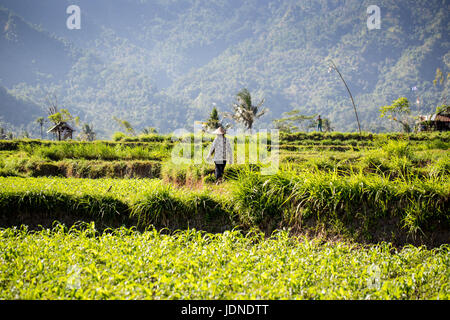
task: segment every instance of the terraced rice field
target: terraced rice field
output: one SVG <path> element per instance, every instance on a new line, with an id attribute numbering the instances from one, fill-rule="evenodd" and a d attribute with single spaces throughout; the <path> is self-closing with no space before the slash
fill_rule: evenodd
<path id="1" fill-rule="evenodd" d="M 215 167 L 208 163 L 176 165 L 170 161 L 171 150 L 176 143 L 166 136 L 122 137 L 120 141 L 74 142 L 0 141 L 0 298 L 5 299 L 449 299 L 450 258 L 449 251 L 450 227 L 449 201 L 450 195 L 449 134 L 415 135 L 371 135 L 301 133 L 281 136 L 279 172 L 269 176 L 260 174 L 261 164 L 227 164 L 224 183 L 216 185 L 212 174 Z"/>

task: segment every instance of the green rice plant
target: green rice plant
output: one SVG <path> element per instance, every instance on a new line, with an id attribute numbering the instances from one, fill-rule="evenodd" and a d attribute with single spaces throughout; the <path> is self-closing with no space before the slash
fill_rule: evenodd
<path id="1" fill-rule="evenodd" d="M 20 176 L 19 172 L 18 171 L 7 166 L 7 165 L 3 159 L 1 157 L 0 160 L 0 175 L 1 177 L 14 176 Z"/>
<path id="2" fill-rule="evenodd" d="M 170 218 L 174 215 L 184 212 L 183 204 L 178 197 L 174 196 L 174 193 L 170 185 L 161 185 L 150 192 L 142 194 L 138 200 L 132 206 L 131 213 L 131 217 L 137 217 L 138 223 L 142 226 L 146 226 L 154 224 L 161 225 L 168 225 Z"/>
<path id="3" fill-rule="evenodd" d="M 330 138 L 333 140 L 344 140 L 344 134 L 340 132 L 333 132 L 331 133 L 330 134 Z"/>
<path id="4" fill-rule="evenodd" d="M 430 144 L 426 144 L 426 146 L 430 149 L 434 149 L 449 150 L 450 148 L 450 143 L 449 141 L 445 141 L 436 139 L 437 140 L 433 140 Z"/>
<path id="5" fill-rule="evenodd" d="M 347 145 L 356 146 L 357 146 L 359 142 L 357 139 L 349 139 L 345 142 Z"/>
<path id="6" fill-rule="evenodd" d="M 11 157 L 4 161 L 4 176 L 12 176 L 16 175 L 33 177 L 48 176 L 79 177 L 78 178 L 137 178 L 159 178 L 161 164 L 159 161 L 145 160 L 134 160 L 108 161 L 100 160 L 66 159 L 59 161 L 49 161 L 34 157 L 28 158 L 21 158 Z"/>
<path id="7" fill-rule="evenodd" d="M 450 173 L 450 153 L 449 155 L 448 153 L 443 156 L 435 161 L 435 162 L 431 163 L 427 169 L 430 178 L 448 177 Z"/>
<path id="8" fill-rule="evenodd" d="M 215 183 L 216 181 L 215 175 L 213 174 L 209 174 L 207 175 L 203 178 L 203 182 L 204 184 L 208 184 Z"/>
<path id="9" fill-rule="evenodd" d="M 115 146 L 97 142 L 91 143 L 69 143 L 65 142 L 46 146 L 32 147 L 31 145 L 21 144 L 19 148 L 30 155 L 33 155 L 40 158 L 52 160 L 54 161 L 68 159 L 104 160 L 118 160 L 122 159 L 127 160 L 160 160 L 169 156 L 169 150 L 167 150 L 167 145 L 153 145 L 139 146 L 137 145 L 132 147 L 119 144 L 115 145 Z"/>
<path id="10" fill-rule="evenodd" d="M 206 163 L 198 164 L 178 164 L 171 161 L 167 161 L 163 163 L 161 170 L 161 178 L 165 181 L 183 185 L 192 183 L 193 184 L 197 183 L 203 180 L 204 177 L 213 173 L 214 173 L 214 165 Z"/>
<path id="11" fill-rule="evenodd" d="M 320 170 L 327 171 L 331 171 L 336 170 L 337 166 L 336 162 L 331 159 L 327 157 L 322 157 L 320 158 L 312 158 L 306 161 L 304 165 L 305 168 L 308 168 L 308 170 L 317 171 L 322 171 Z"/>
<path id="12" fill-rule="evenodd" d="M 176 164 L 170 161 L 166 161 L 168 162 L 163 163 L 161 170 L 161 178 L 165 181 L 177 184 L 186 184 L 187 180 L 187 173 L 189 169 L 189 165 L 183 164 Z"/>
<path id="13" fill-rule="evenodd" d="M 389 156 L 404 157 L 408 158 L 406 159 L 411 159 L 413 156 L 413 152 L 412 152 L 410 143 L 407 141 L 395 141 L 391 140 L 382 146 L 382 148 Z"/>
<path id="14" fill-rule="evenodd" d="M 214 195 L 207 189 L 202 190 L 204 191 L 196 192 L 182 193 L 182 200 L 185 206 L 185 211 L 190 212 L 192 219 L 198 221 L 194 224 L 201 227 L 204 230 L 215 230 L 223 232 L 232 228 L 234 224 L 232 214 L 230 215 L 232 208 L 227 198 L 223 196 Z M 186 228 L 186 224 L 182 227 Z M 188 229 L 189 225 L 187 225 Z"/>
<path id="15" fill-rule="evenodd" d="M 5 168 L 0 168 L 0 177 L 17 176 L 23 176 L 19 172 L 13 169 Z"/>
<path id="16" fill-rule="evenodd" d="M 135 136 L 126 136 L 122 138 L 122 141 L 127 142 L 137 142 L 139 141 L 139 137 Z"/>
<path id="17" fill-rule="evenodd" d="M 128 180 L 108 179 L 34 178 L 21 179 L 11 177 L 6 178 L 0 178 L 0 221 L 20 221 L 21 217 L 28 217 L 33 221 L 38 222 L 44 220 L 50 221 L 62 219 L 67 222 L 79 220 L 88 221 L 95 221 L 103 226 L 124 224 L 131 225 L 136 224 L 140 227 L 145 228 L 152 224 L 174 228 L 186 228 L 190 225 L 204 228 L 206 230 L 214 230 L 230 224 L 231 208 L 226 205 L 230 199 L 205 190 L 199 192 L 188 189 L 176 189 L 155 179 Z M 207 221 L 218 220 L 228 222 L 219 226 L 213 224 L 209 226 Z"/>
<path id="18" fill-rule="evenodd" d="M 246 171 L 242 171 L 234 183 L 233 194 L 234 205 L 236 210 L 239 214 L 240 220 L 247 226 L 260 224 L 265 220 L 272 220 L 278 222 L 283 210 L 283 206 L 286 202 L 289 192 L 292 188 L 291 181 L 282 175 L 275 175 L 264 178 L 257 173 Z"/>
<path id="19" fill-rule="evenodd" d="M 8 216 L 20 212 L 23 214 L 35 214 L 39 213 L 44 214 L 50 219 L 57 220 L 63 213 L 64 219 L 87 220 L 92 219 L 102 225 L 107 225 L 118 219 L 121 213 L 125 213 L 128 209 L 126 204 L 112 196 L 108 195 L 91 195 L 87 194 L 77 195 L 72 195 L 64 193 L 48 191 L 44 192 L 37 192 L 29 191 L 25 193 L 11 191 L 0 193 L 0 215 L 8 219 L 15 219 Z"/>
<path id="20" fill-rule="evenodd" d="M 11 156 L 3 160 L 3 168 L 4 176 L 8 176 L 10 175 L 15 176 L 22 175 L 26 174 L 29 166 L 29 162 L 35 162 L 38 160 L 34 158 L 27 159 L 27 158 Z"/>
<path id="21" fill-rule="evenodd" d="M 392 158 L 391 156 L 389 163 L 390 171 L 391 175 L 392 173 L 405 179 L 409 176 L 414 176 L 414 169 L 412 163 L 408 158 L 407 156 L 393 156 Z"/>
<path id="22" fill-rule="evenodd" d="M 154 133 L 150 134 L 142 134 L 138 136 L 139 140 L 139 141 L 148 142 L 165 142 L 170 141 L 170 136 L 166 135 L 156 134 L 157 133 Z"/>
<path id="23" fill-rule="evenodd" d="M 314 218 L 323 221 L 337 218 L 349 221 L 359 216 L 364 219 L 379 219 L 385 217 L 397 217 L 408 225 L 408 209 L 417 208 L 412 214 L 429 216 L 428 212 L 433 212 L 433 217 L 440 217 L 446 226 L 450 221 L 447 210 L 450 193 L 449 181 L 423 181 L 418 179 L 406 181 L 402 180 L 393 181 L 379 176 L 353 175 L 346 177 L 339 176 L 336 172 L 330 173 L 317 172 L 313 174 L 305 172 L 301 173 L 287 172 L 268 177 L 249 172 L 240 177 L 233 189 L 233 198 L 241 220 L 248 224 L 260 224 L 265 216 L 271 216 L 276 224 L 292 224 L 295 219 L 316 217 Z M 425 226 L 427 219 L 418 219 L 419 226 Z"/>
<path id="24" fill-rule="evenodd" d="M 314 136 L 304 135 L 318 151 L 310 150 L 297 150 L 304 145 L 291 143 L 295 151 L 288 153 L 296 163 L 282 164 L 279 174 L 267 178 L 259 174 L 262 164 L 248 165 L 226 165 L 224 182 L 211 196 L 212 205 L 217 202 L 217 193 L 233 188 L 233 193 L 228 195 L 226 211 L 232 221 L 248 229 L 257 226 L 267 231 L 283 226 L 301 226 L 304 221 L 314 219 L 320 223 L 334 225 L 335 229 L 343 230 L 354 221 L 368 225 L 391 218 L 413 232 L 428 232 L 437 219 L 446 222 L 448 218 L 443 208 L 448 204 L 448 193 L 442 191 L 442 186 L 448 187 L 448 160 L 442 160 L 446 151 L 437 149 L 430 152 L 418 151 L 414 141 L 403 141 L 401 137 L 393 136 L 400 141 L 385 141 L 379 149 L 368 148 L 353 152 L 332 151 L 329 144 L 321 149 L 321 142 L 329 143 L 330 134 L 324 134 L 315 140 L 309 139 Z M 89 178 L 116 177 L 148 177 L 144 175 L 133 174 L 149 168 L 144 162 L 149 160 L 133 160 L 129 159 L 151 157 L 159 153 L 158 159 L 168 154 L 171 147 L 170 143 L 108 143 L 104 142 L 92 143 L 65 142 L 32 145 L 24 142 L 18 153 L 9 154 L 2 160 L 4 168 L 12 168 L 23 174 L 36 175 L 47 174 Z M 72 180 L 40 180 L 42 185 L 36 186 L 34 180 L 13 180 L 22 186 L 18 187 L 8 180 L 5 185 L 22 195 L 31 191 L 34 197 L 51 193 L 69 195 L 75 204 L 84 195 L 103 198 L 107 189 L 111 188 L 113 197 L 126 205 L 120 215 L 128 218 L 130 209 L 144 193 L 150 200 L 156 189 L 134 181 L 124 182 L 113 182 L 101 179 L 98 184 L 91 181 L 83 183 Z M 152 177 L 162 176 L 164 182 L 198 188 L 214 170 L 213 164 L 189 165 L 177 165 L 166 160 Z M 179 203 L 178 211 L 187 213 L 168 215 L 168 219 L 155 219 L 160 225 L 182 226 L 187 221 L 194 221 L 196 216 L 185 196 L 199 196 L 189 188 L 184 196 L 171 189 L 162 199 L 155 196 L 156 202 L 161 201 L 161 211 L 166 212 L 165 203 Z M 144 213 L 140 225 L 153 221 Z M 43 186 L 44 181 L 52 186 L 49 190 Z M 76 213 L 76 208 L 68 206 L 68 211 Z M 348 142 L 353 139 L 351 135 L 344 135 Z M 52 161 L 44 156 L 64 160 Z M 79 192 L 73 194 L 69 187 Z M 214 206 L 205 205 L 210 211 Z M 57 208 L 56 202 L 50 208 Z M 208 188 L 217 188 L 208 184 Z"/>
<path id="25" fill-rule="evenodd" d="M 390 141 L 387 143 L 383 144 L 382 149 L 378 149 L 367 151 L 358 161 L 358 166 L 364 171 L 374 173 L 391 178 L 401 177 L 404 179 L 414 178 L 415 174 L 417 174 L 417 164 L 419 160 L 413 153 L 410 148 L 410 144 L 407 142 L 400 142 Z"/>
<path id="26" fill-rule="evenodd" d="M 219 229 L 227 228 L 231 222 L 229 212 L 226 207 L 226 201 L 214 196 L 207 190 L 199 192 L 187 192 L 181 189 L 175 190 L 172 186 L 160 184 L 155 187 L 151 192 L 142 193 L 131 205 L 131 217 L 137 218 L 139 225 L 145 227 L 152 225 L 160 227 L 167 227 L 173 230 L 179 228 L 189 228 L 189 224 L 209 230 L 219 227 Z M 218 219 L 222 224 L 218 226 L 215 226 L 213 222 Z M 225 220 L 226 225 L 223 224 Z"/>

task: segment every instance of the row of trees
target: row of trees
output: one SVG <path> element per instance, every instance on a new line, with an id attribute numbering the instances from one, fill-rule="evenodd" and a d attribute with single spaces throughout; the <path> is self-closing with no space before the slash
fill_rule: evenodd
<path id="1" fill-rule="evenodd" d="M 223 112 L 223 120 L 228 119 L 233 120 L 237 123 L 243 125 L 246 130 L 251 131 L 255 121 L 268 112 L 268 108 L 262 108 L 264 102 L 263 98 L 257 105 L 253 105 L 252 97 L 248 89 L 245 88 L 237 93 L 235 101 L 232 106 L 232 112 Z M 411 116 L 411 109 L 407 98 L 401 97 L 388 106 L 384 106 L 380 108 L 380 117 L 394 121 L 400 124 L 404 132 L 412 132 L 413 120 L 418 118 Z M 302 115 L 299 110 L 294 110 L 283 113 L 283 117 L 279 119 L 273 120 L 274 126 L 281 131 L 288 132 L 293 132 L 301 130 L 306 131 L 317 126 L 318 121 L 317 114 L 311 115 Z M 48 113 L 48 118 L 38 117 L 35 122 L 40 126 L 40 130 L 41 138 L 43 138 L 43 130 L 44 124 L 48 121 L 54 125 L 70 122 L 79 125 L 79 117 L 73 117 L 67 109 L 63 109 L 59 110 L 56 96 L 54 94 L 52 98 L 47 97 Z M 228 128 L 232 125 L 229 123 L 225 124 L 220 121 L 218 112 L 216 107 L 214 107 L 208 120 L 203 123 L 205 130 L 214 130 L 220 126 Z M 81 140 L 93 141 L 96 135 L 92 125 L 84 123 L 81 128 L 79 136 Z M 355 104 L 351 93 L 342 75 L 332 60 L 329 68 L 337 72 L 346 87 L 353 105 L 360 133 L 361 129 Z M 113 116 L 113 118 L 125 132 L 127 134 L 135 136 L 136 132 L 132 126 L 128 121 Z M 433 82 L 435 86 L 442 85 L 448 81 L 450 74 L 445 77 L 440 69 L 436 70 L 436 78 Z M 334 130 L 329 119 L 324 118 L 320 120 L 321 126 L 325 132 Z M 143 134 L 157 133 L 156 129 L 152 127 L 142 129 Z M 0 137 L 4 138 L 8 137 L 3 129 L 0 133 Z M 448 109 L 448 105 L 444 104 L 441 109 Z"/>
<path id="2" fill-rule="evenodd" d="M 237 93 L 235 101 L 232 106 L 232 112 L 223 112 L 223 120 L 220 122 L 218 110 L 214 106 L 208 119 L 203 124 L 205 130 L 214 130 L 220 126 L 227 128 L 231 127 L 230 123 L 224 124 L 225 119 L 230 119 L 243 126 L 247 131 L 251 131 L 256 120 L 258 119 L 268 112 L 268 108 L 262 108 L 264 102 L 263 98 L 257 105 L 253 105 L 252 97 L 248 89 L 245 88 Z M 315 118 L 319 115 L 302 115 L 299 110 L 293 110 L 282 114 L 284 117 L 273 121 L 275 127 L 281 131 L 288 132 L 292 132 L 300 130 L 308 130 L 317 126 L 317 121 Z M 330 120 L 325 118 L 321 120 L 324 131 L 333 131 Z"/>
<path id="3" fill-rule="evenodd" d="M 233 113 L 223 112 L 224 119 L 229 118 L 243 125 L 250 132 L 256 120 L 267 112 L 267 108 L 261 109 L 264 99 L 255 107 L 252 103 L 250 92 L 246 89 L 242 89 L 237 95 L 236 101 L 233 105 Z M 411 108 L 407 98 L 402 97 L 392 102 L 392 105 L 387 105 L 380 108 L 380 117 L 389 119 L 400 124 L 404 132 L 409 133 L 414 129 L 414 123 L 419 117 L 411 115 Z M 317 114 L 311 115 L 302 115 L 298 109 L 283 113 L 282 118 L 273 121 L 276 128 L 283 132 L 308 131 L 317 126 Z M 225 125 L 220 122 L 218 110 L 214 107 L 208 120 L 203 123 L 205 130 L 213 130 L 221 126 L 226 128 L 230 127 L 230 124 Z M 328 132 L 334 130 L 329 119 L 323 117 L 322 122 L 323 130 Z M 450 110 L 450 106 L 445 104 L 436 108 L 435 114 L 439 114 L 444 112 L 448 113 Z"/>
<path id="4" fill-rule="evenodd" d="M 48 96 L 46 100 L 48 117 L 47 118 L 39 117 L 34 121 L 40 126 L 40 130 L 41 140 L 44 136 L 44 124 L 49 123 L 53 126 L 63 123 L 69 123 L 74 127 L 80 125 L 79 117 L 74 116 L 66 109 L 59 109 L 57 98 L 54 94 L 52 97 Z M 95 140 L 96 134 L 92 124 L 83 123 L 78 137 L 80 140 L 87 141 L 91 141 Z M 112 119 L 121 127 L 125 134 L 135 136 L 136 132 L 132 125 L 126 120 L 113 116 Z M 157 133 L 157 130 L 153 127 L 147 127 L 141 130 L 143 134 L 150 134 Z"/>
<path id="5" fill-rule="evenodd" d="M 263 98 L 257 106 L 253 106 L 250 92 L 244 88 L 237 94 L 236 101 L 233 105 L 233 112 L 229 113 L 225 112 L 223 117 L 232 119 L 239 123 L 243 124 L 246 129 L 251 131 L 254 121 L 266 113 L 268 110 L 267 108 L 261 109 L 264 102 Z M 313 120 L 319 115 L 302 115 L 299 110 L 294 110 L 284 113 L 283 112 L 284 118 L 274 120 L 275 127 L 281 131 L 290 132 L 299 130 L 302 125 L 304 130 L 306 131 L 319 125 L 320 130 L 333 131 L 329 118 L 321 119 Z M 351 100 L 355 114 L 359 132 L 361 133 L 361 127 L 355 103 L 351 92 L 342 74 L 336 65 L 333 60 L 329 60 L 329 72 L 335 70 L 344 84 Z M 206 124 L 207 129 L 213 127 L 219 125 L 217 110 L 214 108 Z"/>
<path id="6" fill-rule="evenodd" d="M 408 99 L 404 97 L 394 100 L 391 105 L 387 105 L 380 108 L 380 117 L 383 118 L 385 117 L 390 120 L 396 122 L 401 125 L 403 132 L 408 133 L 416 129 L 415 124 L 420 116 L 415 116 L 411 115 L 411 108 Z M 439 114 L 443 113 L 447 114 L 450 113 L 450 106 L 445 104 L 437 107 L 434 114 Z"/>
<path id="7" fill-rule="evenodd" d="M 411 132 L 414 127 L 414 125 L 419 116 L 411 116 L 411 108 L 408 99 L 404 97 L 400 97 L 399 99 L 393 101 L 391 105 L 384 106 L 380 108 L 380 117 L 383 118 L 385 117 L 390 120 L 399 123 L 405 133 Z M 450 78 L 450 72 L 445 76 L 441 69 L 437 67 L 435 78 L 433 82 L 433 86 L 440 86 L 444 87 L 447 85 Z M 442 95 L 442 99 L 443 105 L 437 107 L 434 114 L 446 113 L 447 115 L 450 111 L 450 107 L 447 103 L 446 91 L 443 91 Z"/>
<path id="8" fill-rule="evenodd" d="M 253 107 L 250 93 L 247 89 L 243 89 L 237 95 L 237 100 L 233 105 L 233 113 L 224 112 L 224 117 L 232 119 L 239 123 L 243 124 L 247 130 L 252 130 L 253 122 L 267 112 L 267 108 L 260 110 L 263 103 L 264 99 L 257 105 Z M 392 105 L 384 106 L 379 109 L 381 118 L 386 118 L 400 124 L 403 131 L 407 133 L 411 132 L 414 125 L 414 120 L 417 120 L 418 116 L 414 117 L 411 116 L 411 109 L 407 98 L 403 97 L 393 101 Z M 285 132 L 293 132 L 301 130 L 307 131 L 317 126 L 319 120 L 314 120 L 318 115 L 302 115 L 299 110 L 294 110 L 283 113 L 283 118 L 274 120 L 273 122 L 276 128 Z M 333 60 L 329 60 L 329 72 L 336 71 L 346 88 L 354 110 L 359 132 L 361 133 L 361 127 L 357 110 L 352 94 L 342 74 L 336 65 Z M 439 67 L 436 71 L 436 76 L 433 85 L 445 88 L 450 78 L 450 72 L 445 75 Z M 214 129 L 220 125 L 217 109 L 214 107 L 210 117 L 205 124 L 206 129 Z M 446 91 L 444 90 L 442 94 L 443 105 L 436 108 L 435 114 L 438 114 L 445 110 L 448 114 L 449 107 L 447 101 Z M 328 118 L 321 119 L 321 124 L 324 131 L 334 131 Z"/>
<path id="9" fill-rule="evenodd" d="M 5 128 L 1 127 L 0 128 L 0 140 L 12 140 L 14 137 L 14 133 L 11 131 L 7 131 Z"/>

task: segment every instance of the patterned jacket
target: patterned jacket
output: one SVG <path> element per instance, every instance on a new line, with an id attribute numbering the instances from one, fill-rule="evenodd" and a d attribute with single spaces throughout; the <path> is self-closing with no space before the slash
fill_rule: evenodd
<path id="1" fill-rule="evenodd" d="M 233 155 L 231 145 L 227 138 L 223 135 L 217 135 L 213 142 L 207 157 L 208 160 L 211 159 L 212 154 L 214 151 L 214 162 L 223 163 L 221 162 L 226 161 L 231 164 L 233 161 Z"/>

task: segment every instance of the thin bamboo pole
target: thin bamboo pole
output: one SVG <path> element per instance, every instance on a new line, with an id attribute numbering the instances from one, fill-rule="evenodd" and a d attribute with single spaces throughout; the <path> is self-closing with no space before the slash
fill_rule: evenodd
<path id="1" fill-rule="evenodd" d="M 332 68 L 338 73 L 344 84 L 348 92 L 352 103 L 354 108 L 354 110 L 356 117 L 357 122 L 360 135 L 362 134 L 359 119 L 354 101 L 354 100 L 351 93 L 349 88 L 341 73 L 333 61 L 331 59 Z"/>

